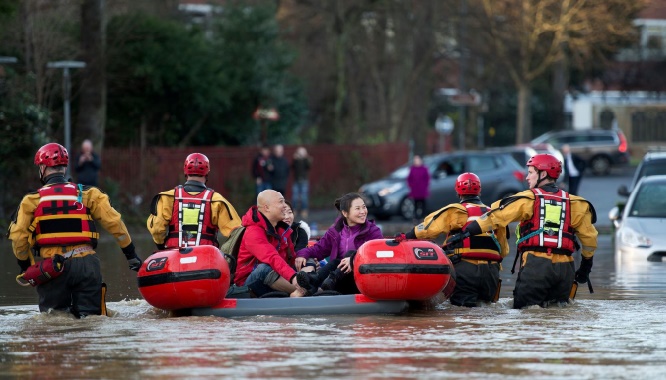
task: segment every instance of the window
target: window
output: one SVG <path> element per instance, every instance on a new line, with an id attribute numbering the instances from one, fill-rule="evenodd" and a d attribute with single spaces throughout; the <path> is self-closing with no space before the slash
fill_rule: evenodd
<path id="1" fill-rule="evenodd" d="M 495 158 L 492 156 L 470 156 L 468 162 L 468 167 L 466 171 L 475 173 L 480 172 L 496 170 L 497 166 L 495 163 Z"/>

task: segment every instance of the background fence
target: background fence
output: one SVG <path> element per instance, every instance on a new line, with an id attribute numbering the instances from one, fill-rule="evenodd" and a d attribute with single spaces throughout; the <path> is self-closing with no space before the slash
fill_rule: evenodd
<path id="1" fill-rule="evenodd" d="M 208 186 L 223 194 L 234 206 L 241 215 L 255 202 L 255 185 L 251 170 L 253 161 L 258 153 L 257 147 L 221 147 L 165 148 L 106 148 L 102 153 L 102 163 L 100 187 L 110 195 L 115 206 L 122 210 L 124 218 L 146 219 L 152 197 L 159 192 L 172 188 L 184 181 L 183 168 L 184 159 L 190 153 L 199 152 L 208 156 L 211 165 Z M 304 145 L 313 160 L 310 175 L 310 198 L 311 208 L 332 207 L 334 199 L 347 192 L 356 191 L 363 183 L 380 178 L 408 161 L 409 145 L 405 142 L 374 145 Z M 285 146 L 285 156 L 291 165 L 294 152 L 298 146 Z M 285 197 L 291 200 L 291 175 Z"/>

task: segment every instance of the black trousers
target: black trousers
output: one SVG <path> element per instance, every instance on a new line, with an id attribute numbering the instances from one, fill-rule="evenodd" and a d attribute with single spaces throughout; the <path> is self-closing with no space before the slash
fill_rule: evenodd
<path id="1" fill-rule="evenodd" d="M 341 276 L 336 283 L 335 290 L 342 294 L 359 294 L 360 292 L 355 283 L 353 271 L 349 273 L 341 273 L 339 272 Z M 327 264 L 319 269 L 317 273 L 317 285 L 320 286 L 326 279 L 332 273 L 336 270 L 342 259 L 336 259 L 334 260 L 329 260 Z M 345 257 L 351 257 L 355 255 L 356 251 L 352 251 L 354 252 L 345 254 Z"/>
<path id="2" fill-rule="evenodd" d="M 514 303 L 513 308 L 518 309 L 529 306 L 535 305 L 546 306 L 552 302 L 568 302 L 570 293 L 574 279 L 575 267 L 573 261 L 569 262 L 554 263 L 549 259 L 532 255 L 528 253 L 523 253 L 528 255 L 525 264 L 519 271 L 514 290 Z"/>
<path id="3" fill-rule="evenodd" d="M 496 294 L 499 278 L 499 263 L 492 262 L 481 264 L 475 264 L 462 260 L 455 265 L 456 281 L 456 286 L 450 298 L 451 305 L 473 307 L 480 301 L 485 302 L 491 302 Z"/>
<path id="4" fill-rule="evenodd" d="M 39 308 L 41 312 L 46 312 L 50 309 L 70 312 L 78 318 L 87 315 L 101 315 L 102 279 L 100 261 L 94 253 L 83 257 L 74 257 L 66 260 L 63 274 L 53 280 L 38 286 L 37 290 L 39 297 Z"/>

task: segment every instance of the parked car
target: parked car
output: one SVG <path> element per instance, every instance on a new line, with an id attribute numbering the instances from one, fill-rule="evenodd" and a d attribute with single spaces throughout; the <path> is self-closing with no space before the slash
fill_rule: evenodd
<path id="1" fill-rule="evenodd" d="M 645 155 L 635 171 L 631 184 L 629 188 L 625 185 L 618 186 L 618 194 L 622 196 L 628 197 L 638 181 L 643 177 L 655 175 L 666 175 L 666 151 L 659 151 L 657 152 L 649 152 Z"/>
<path id="2" fill-rule="evenodd" d="M 624 165 L 629 162 L 629 157 L 627 141 L 622 131 L 615 129 L 608 130 L 594 129 L 588 130 L 568 130 L 564 131 L 548 132 L 532 140 L 531 144 L 549 143 L 559 150 L 564 143 L 569 145 L 572 153 L 576 154 L 587 161 L 588 167 L 594 175 L 605 175 L 609 173 L 611 167 Z"/>
<path id="3" fill-rule="evenodd" d="M 426 202 L 426 213 L 434 211 L 448 204 L 459 201 L 455 189 L 455 182 L 459 174 L 466 172 L 473 172 L 480 177 L 482 184 L 481 198 L 488 204 L 509 195 L 523 190 L 527 188 L 525 180 L 526 168 L 514 160 L 509 153 L 505 153 L 474 151 L 465 151 L 448 154 L 438 154 L 423 157 L 424 163 L 431 174 L 430 195 Z M 406 181 L 409 171 L 409 164 L 405 164 L 383 179 L 361 186 L 360 191 L 366 196 L 368 211 L 381 221 L 395 215 L 399 215 L 408 220 L 412 220 L 414 216 L 414 202 L 408 197 L 409 191 Z"/>
<path id="4" fill-rule="evenodd" d="M 509 153 L 514 159 L 518 164 L 525 165 L 530 158 L 539 153 L 533 148 L 525 144 L 520 145 L 516 145 L 500 147 L 495 147 L 486 149 L 487 152 L 496 152 Z"/>
<path id="5" fill-rule="evenodd" d="M 520 164 L 524 166 L 528 162 L 530 158 L 537 154 L 547 153 L 556 157 L 560 162 L 564 163 L 564 159 L 562 154 L 550 144 L 544 143 L 540 144 L 521 144 L 510 146 L 500 147 L 487 149 L 486 151 L 495 152 L 509 152 L 515 160 Z M 563 164 L 561 175 L 558 180 L 560 183 L 565 177 L 566 169 Z"/>
<path id="6" fill-rule="evenodd" d="M 615 235 L 615 249 L 616 261 L 623 262 L 639 260 L 640 261 L 656 261 L 661 262 L 666 255 L 666 235 L 664 231 L 666 227 L 666 175 L 654 175 L 641 178 L 632 192 L 622 212 L 620 212 L 618 207 L 614 207 L 609 213 L 609 217 L 613 222 L 616 228 Z"/>

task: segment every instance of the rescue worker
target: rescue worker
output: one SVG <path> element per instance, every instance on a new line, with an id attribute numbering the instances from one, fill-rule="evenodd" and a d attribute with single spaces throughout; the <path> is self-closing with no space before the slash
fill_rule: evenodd
<path id="1" fill-rule="evenodd" d="M 60 275 L 47 282 L 37 285 L 40 312 L 57 310 L 69 312 L 78 318 L 103 314 L 102 279 L 100 261 L 94 252 L 99 234 L 96 229 L 96 222 L 100 223 L 115 239 L 128 261 L 130 269 L 136 271 L 140 269 L 142 261 L 137 255 L 129 233 L 119 213 L 110 205 L 109 197 L 98 188 L 69 182 L 65 178 L 69 158 L 67 150 L 58 143 L 50 143 L 41 147 L 35 155 L 34 162 L 39 168 L 40 179 L 43 185 L 39 190 L 25 195 L 9 227 L 8 237 L 12 242 L 12 248 L 22 272 L 28 270 L 34 260 L 31 250 L 46 261 L 65 263 Z"/>
<path id="2" fill-rule="evenodd" d="M 210 169 L 209 159 L 201 153 L 192 153 L 185 158 L 183 170 L 187 181 L 174 189 L 162 192 L 156 195 L 151 202 L 151 214 L 147 221 L 147 226 L 158 249 L 174 248 L 185 246 L 212 245 L 219 247 L 217 236 L 218 231 L 227 238 L 231 231 L 241 225 L 241 219 L 230 202 L 219 193 L 206 186 Z"/>
<path id="3" fill-rule="evenodd" d="M 514 290 L 514 308 L 518 309 L 534 305 L 545 307 L 554 302 L 560 304 L 568 302 L 574 280 L 578 283 L 587 283 L 592 266 L 593 256 L 597 246 L 597 231 L 593 225 L 596 221 L 596 213 L 591 203 L 583 198 L 563 191 L 556 186 L 555 182 L 562 172 L 562 163 L 550 154 L 537 154 L 527 161 L 528 172 L 526 178 L 530 189 L 505 198 L 492 204 L 490 211 L 465 227 L 461 233 L 451 239 L 456 240 L 505 226 L 514 221 L 520 221 L 519 229 L 520 236 L 517 242 L 518 254 L 521 259 L 520 269 Z M 576 272 L 572 254 L 578 247 L 577 237 L 582 245 L 580 268 Z"/>
<path id="4" fill-rule="evenodd" d="M 454 305 L 472 307 L 477 306 L 478 302 L 494 302 L 499 294 L 500 276 L 500 263 L 509 251 L 506 228 L 499 228 L 494 232 L 479 233 L 473 236 L 469 236 L 453 245 L 444 245 L 448 255 L 455 267 L 456 281 L 456 286 L 449 301 Z M 468 172 L 457 176 L 455 190 L 461 202 L 450 204 L 428 215 L 423 222 L 408 232 L 405 237 L 409 239 L 435 239 L 442 234 L 446 235 L 459 233 L 463 228 L 476 220 L 490 209 L 481 200 L 479 196 L 481 192 L 481 181 L 477 175 Z"/>

